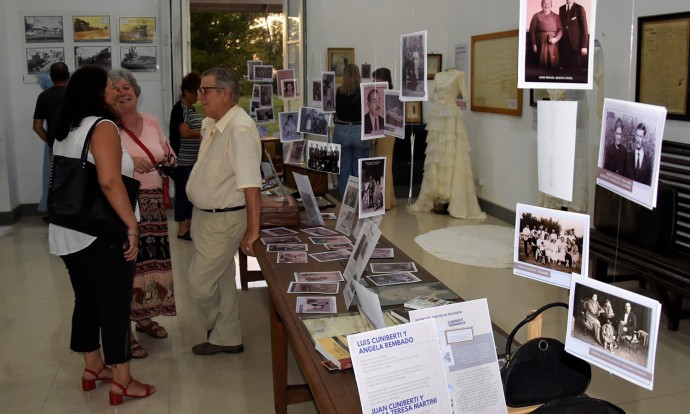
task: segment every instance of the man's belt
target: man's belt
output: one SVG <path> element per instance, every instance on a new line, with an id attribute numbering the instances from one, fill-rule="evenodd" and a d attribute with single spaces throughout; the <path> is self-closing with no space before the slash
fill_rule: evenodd
<path id="1" fill-rule="evenodd" d="M 208 212 L 216 213 L 219 212 L 225 212 L 236 211 L 240 210 L 245 209 L 245 205 L 241 205 L 241 206 L 230 207 L 217 209 L 200 209 L 201 211 Z"/>

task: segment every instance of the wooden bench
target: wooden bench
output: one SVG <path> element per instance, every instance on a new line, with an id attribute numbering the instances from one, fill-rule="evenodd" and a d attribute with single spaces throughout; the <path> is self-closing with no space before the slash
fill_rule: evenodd
<path id="1" fill-rule="evenodd" d="M 650 211 L 597 185 L 595 198 L 594 227 L 590 234 L 590 257 L 594 262 L 593 278 L 607 282 L 621 281 L 638 278 L 642 287 L 649 283 L 662 304 L 662 309 L 668 320 L 668 328 L 673 331 L 677 330 L 681 319 L 690 318 L 690 308 L 683 308 L 683 298 L 690 298 L 690 145 L 675 142 L 663 141 L 662 148 L 657 204 L 657 208 Z M 615 263 L 617 273 L 619 268 L 632 272 L 632 275 L 607 275 L 610 263 Z"/>

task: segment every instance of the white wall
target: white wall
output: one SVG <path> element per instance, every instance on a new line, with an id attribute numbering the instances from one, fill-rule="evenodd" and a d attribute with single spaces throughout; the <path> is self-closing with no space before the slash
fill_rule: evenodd
<path id="1" fill-rule="evenodd" d="M 120 0 L 113 2 L 94 0 L 64 0 L 51 2 L 44 0 L 4 0 L 0 6 L 0 55 L 5 57 L 0 64 L 0 87 L 4 92 L 0 117 L 0 152 L 0 212 L 7 212 L 22 204 L 38 204 L 42 188 L 41 176 L 42 172 L 43 143 L 31 129 L 36 98 L 42 89 L 35 83 L 25 83 L 27 70 L 24 36 L 24 16 L 63 16 L 65 42 L 53 46 L 65 48 L 65 58 L 70 70 L 74 70 L 74 44 L 72 40 L 72 15 L 109 15 L 111 20 L 111 41 L 101 44 L 112 46 L 113 67 L 119 67 L 121 46 L 118 36 L 119 17 L 157 17 L 157 38 L 156 42 L 159 67 L 157 72 L 140 72 L 134 73 L 143 88 L 139 106 L 140 110 L 154 114 L 162 121 L 164 130 L 167 130 L 167 121 L 172 104 L 170 57 L 170 0 Z M 98 46 L 100 43 L 77 43 L 86 46 Z M 46 44 L 29 44 L 30 48 Z"/>
<path id="2" fill-rule="evenodd" d="M 421 2 L 417 0 L 321 0 L 307 2 L 307 50 L 308 76 L 313 77 L 326 67 L 326 51 L 328 47 L 355 47 L 355 63 L 371 63 L 373 67 L 386 66 L 392 69 L 398 65 L 400 35 L 416 31 L 428 30 L 429 53 L 442 53 L 444 69 L 453 63 L 455 43 L 470 43 L 472 35 L 483 34 L 518 28 L 519 2 L 506 0 L 429 0 Z M 486 200 L 513 211 L 517 202 L 539 204 L 540 194 L 537 189 L 537 161 L 536 132 L 531 128 L 535 108 L 529 107 L 529 92 L 524 90 L 522 117 L 464 111 L 472 150 L 471 156 L 475 176 L 484 182 L 479 195 Z M 598 0 L 595 37 L 600 40 L 604 50 L 605 80 L 605 97 L 633 100 L 635 84 L 635 44 L 630 44 L 632 25 L 636 26 L 637 17 L 690 10 L 687 0 Z M 589 121 L 588 130 L 590 209 L 593 202 L 594 182 L 600 125 L 599 115 L 595 111 L 596 91 L 588 91 L 587 96 L 589 107 Z M 666 124 L 664 139 L 678 141 L 690 142 L 690 123 L 670 120 Z M 562 4 L 560 0 L 555 2 L 554 8 Z M 424 103 L 426 112 L 430 103 Z"/>

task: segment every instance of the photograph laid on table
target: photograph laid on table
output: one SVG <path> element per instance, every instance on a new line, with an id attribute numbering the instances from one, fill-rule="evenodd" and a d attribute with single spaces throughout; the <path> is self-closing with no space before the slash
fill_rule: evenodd
<path id="1" fill-rule="evenodd" d="M 307 142 L 307 168 L 309 169 L 338 174 L 340 171 L 340 156 L 341 144 L 329 143 L 311 140 Z"/>
<path id="2" fill-rule="evenodd" d="M 298 128 L 299 133 L 319 135 L 324 136 L 328 136 L 328 131 L 329 119 L 324 112 L 317 108 L 299 107 Z"/>
<path id="3" fill-rule="evenodd" d="M 327 250 L 340 250 L 344 249 L 351 250 L 355 247 L 353 245 L 350 241 L 346 243 L 325 243 L 324 246 Z"/>
<path id="4" fill-rule="evenodd" d="M 295 78 L 294 73 L 294 69 L 284 69 L 280 70 L 276 70 L 276 84 L 278 87 L 278 96 L 282 98 L 283 97 L 282 88 L 280 88 L 282 80 L 287 79 L 293 79 Z"/>
<path id="5" fill-rule="evenodd" d="M 261 242 L 265 245 L 273 244 L 294 243 L 300 243 L 302 242 L 300 238 L 291 234 L 290 236 L 282 236 L 268 237 L 260 238 Z"/>
<path id="6" fill-rule="evenodd" d="M 309 237 L 309 240 L 314 244 L 324 244 L 345 243 L 351 243 L 349 238 L 345 236 L 337 235 L 332 235 L 330 236 L 323 236 Z"/>
<path id="7" fill-rule="evenodd" d="M 405 120 L 405 103 L 400 100 L 400 90 L 385 90 L 384 93 L 384 129 L 386 134 L 400 138 L 404 138 L 404 134 L 405 130 L 404 126 Z"/>
<path id="8" fill-rule="evenodd" d="M 567 328 L 565 347 L 566 351 L 624 379 L 652 391 L 654 383 L 655 360 L 661 312 L 661 304 L 657 301 L 615 286 L 592 279 L 575 275 L 571 280 L 569 300 L 569 321 Z"/>
<path id="9" fill-rule="evenodd" d="M 365 276 L 376 286 L 385 286 L 403 284 L 421 282 L 421 279 L 417 278 L 416 276 L 409 272 L 395 272 L 397 273 L 381 274 Z"/>
<path id="10" fill-rule="evenodd" d="M 596 0 L 561 0 L 557 2 L 552 0 L 520 0 L 518 55 L 518 88 L 555 89 L 592 89 L 593 82 L 594 43 Z"/>
<path id="11" fill-rule="evenodd" d="M 255 81 L 254 74 L 254 67 L 259 65 L 263 65 L 261 60 L 248 60 L 247 63 L 247 79 L 251 81 Z"/>
<path id="12" fill-rule="evenodd" d="M 280 243 L 276 244 L 267 244 L 267 252 L 295 251 L 308 251 L 308 245 L 303 243 Z"/>
<path id="13" fill-rule="evenodd" d="M 313 253 L 308 255 L 319 262 L 324 262 L 341 260 L 345 260 L 349 259 L 352 251 L 344 249 L 342 250 L 337 250 L 318 253 Z"/>
<path id="14" fill-rule="evenodd" d="M 384 127 L 385 123 L 384 116 L 384 96 L 385 92 L 388 88 L 388 82 L 374 82 L 370 83 L 360 83 L 360 89 L 361 93 L 362 135 L 362 140 L 384 137 Z"/>
<path id="15" fill-rule="evenodd" d="M 359 160 L 359 173 L 360 185 L 359 192 L 360 196 L 359 205 L 359 219 L 363 218 L 385 214 L 385 178 L 384 178 L 386 159 L 384 156 L 377 158 L 363 158 Z"/>
<path id="16" fill-rule="evenodd" d="M 606 98 L 604 102 L 596 184 L 650 209 L 656 207 L 662 141 L 667 112 L 665 107 Z"/>
<path id="17" fill-rule="evenodd" d="M 337 294 L 339 290 L 339 283 L 306 282 L 290 282 L 287 292 L 289 293 L 308 294 Z"/>
<path id="18" fill-rule="evenodd" d="M 272 236 L 284 236 L 296 234 L 298 233 L 298 231 L 284 227 L 277 227 L 273 228 L 263 229 L 260 231 L 263 232 Z"/>
<path id="19" fill-rule="evenodd" d="M 400 99 L 403 101 L 425 101 L 428 99 L 427 82 L 427 67 L 426 63 L 427 43 L 427 31 L 423 31 L 401 35 L 400 46 L 400 72 L 401 76 L 400 80 L 401 90 Z"/>
<path id="20" fill-rule="evenodd" d="M 323 112 L 327 113 L 331 113 L 335 112 L 336 83 L 336 77 L 335 72 L 323 72 L 321 80 L 321 105 Z"/>
<path id="21" fill-rule="evenodd" d="M 303 140 L 302 135 L 297 132 L 297 121 L 299 116 L 299 112 L 279 112 L 280 136 L 280 142 L 288 142 L 299 141 Z"/>
<path id="22" fill-rule="evenodd" d="M 297 297 L 296 310 L 297 313 L 337 313 L 336 304 L 336 298 L 333 296 L 325 296 L 321 297 Z"/>
<path id="23" fill-rule="evenodd" d="M 325 271 L 321 272 L 295 272 L 294 274 L 296 282 L 340 282 L 345 280 L 342 275 L 341 271 Z"/>
<path id="24" fill-rule="evenodd" d="M 517 204 L 514 243 L 514 274 L 547 283 L 566 288 L 570 286 L 570 279 L 573 274 L 588 275 L 588 263 L 590 219 L 589 215 L 521 204 Z"/>
<path id="25" fill-rule="evenodd" d="M 277 263 L 307 263 L 307 253 L 303 251 L 293 252 L 295 251 L 282 251 L 277 253 Z"/>
<path id="26" fill-rule="evenodd" d="M 379 259 L 394 258 L 394 249 L 392 248 L 375 248 L 372 253 L 371 259 Z"/>
<path id="27" fill-rule="evenodd" d="M 309 228 L 305 228 L 301 230 L 301 231 L 310 235 L 311 236 L 330 236 L 335 235 L 338 233 L 335 231 L 331 230 L 324 227 L 313 227 Z"/>
<path id="28" fill-rule="evenodd" d="M 418 271 L 414 262 L 399 262 L 397 263 L 370 263 L 370 271 L 373 273 L 383 273 L 406 272 L 416 272 Z"/>

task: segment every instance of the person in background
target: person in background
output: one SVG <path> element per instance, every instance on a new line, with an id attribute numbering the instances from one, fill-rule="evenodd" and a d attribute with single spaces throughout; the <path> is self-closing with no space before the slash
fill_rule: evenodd
<path id="1" fill-rule="evenodd" d="M 138 202 L 141 215 L 139 226 L 140 237 L 138 242 L 139 248 L 133 285 L 133 294 L 131 318 L 138 332 L 144 332 L 154 338 L 162 339 L 168 336 L 166 329 L 151 318 L 158 316 L 176 316 L 176 311 L 172 273 L 172 264 L 168 236 L 167 216 L 164 198 L 162 175 L 156 164 L 174 166 L 175 157 L 157 119 L 150 114 L 138 112 L 137 105 L 141 89 L 135 77 L 127 69 L 115 69 L 110 71 L 110 78 L 117 92 L 116 105 L 121 128 L 120 137 L 124 147 L 134 161 L 134 178 L 141 182 Z M 142 358 L 149 355 L 132 336 L 131 344 L 133 358 Z M 150 158 L 154 158 L 155 164 Z"/>
<path id="2" fill-rule="evenodd" d="M 47 202 L 50 175 L 52 148 L 54 140 L 54 135 L 52 129 L 54 115 L 63 101 L 67 84 L 70 76 L 69 70 L 66 64 L 62 62 L 56 62 L 51 65 L 50 70 L 50 78 L 54 85 L 38 95 L 33 118 L 33 130 L 45 144 L 44 148 L 43 171 L 42 177 L 43 183 L 43 188 L 41 197 L 39 202 L 38 211 L 42 213 L 47 213 L 48 209 Z"/>
<path id="3" fill-rule="evenodd" d="M 559 69 L 559 56 L 558 43 L 563 34 L 563 29 L 559 16 L 551 11 L 552 5 L 552 0 L 541 0 L 542 10 L 533 15 L 530 25 L 529 32 L 532 48 L 532 52 L 538 54 L 539 60 L 539 66 L 541 69 L 554 70 Z"/>
<path id="4" fill-rule="evenodd" d="M 197 92 L 200 85 L 201 79 L 197 73 L 191 72 L 184 77 L 181 84 L 181 93 L 180 98 L 171 111 L 169 135 L 170 142 L 173 152 L 178 155 L 177 166 L 175 170 L 174 180 L 175 186 L 174 218 L 178 225 L 177 238 L 187 240 L 191 240 L 190 232 L 192 212 L 193 207 L 187 196 L 185 189 L 189 175 L 197 159 L 201 140 L 200 132 L 202 119 L 196 111 L 193 105 L 197 102 L 198 98 Z"/>
<path id="5" fill-rule="evenodd" d="M 368 140 L 361 140 L 361 108 L 360 75 L 358 67 L 352 63 L 344 66 L 342 85 L 336 90 L 336 116 L 333 137 L 333 142 L 341 145 L 341 167 L 338 179 L 338 187 L 340 199 L 342 200 L 349 176 L 358 177 L 358 162 L 360 158 L 365 158 L 369 156 L 371 146 Z"/>
<path id="6" fill-rule="evenodd" d="M 70 349 L 81 354 L 86 364 L 81 378 L 83 391 L 95 390 L 97 381 L 111 383 L 109 394 L 110 404 L 117 405 L 123 402 L 123 397 L 144 398 L 154 393 L 156 388 L 133 379 L 130 372 L 130 310 L 132 295 L 132 281 L 138 249 L 139 232 L 135 215 L 131 207 L 121 175 L 133 176 L 133 160 L 122 147 L 114 121 L 116 117 L 111 107 L 115 102 L 116 93 L 106 71 L 102 68 L 86 66 L 76 71 L 66 89 L 64 104 L 58 112 L 54 129 L 54 154 L 79 159 L 89 129 L 100 117 L 107 118 L 99 122 L 93 133 L 87 160 L 95 164 L 99 184 L 108 201 L 127 228 L 127 233 L 115 238 L 96 237 L 53 224 L 49 224 L 49 248 L 51 253 L 60 256 L 66 265 L 75 296 L 70 344 Z"/>
<path id="7" fill-rule="evenodd" d="M 221 68 L 214 68 L 202 73 L 199 95 L 207 116 L 203 121 L 202 131 L 203 137 L 198 160 L 191 172 L 186 191 L 194 207 L 191 233 L 195 250 L 188 271 L 188 294 L 194 306 L 202 318 L 202 322 L 207 334 L 207 340 L 194 346 L 191 351 L 198 355 L 209 355 L 221 352 L 228 353 L 240 353 L 244 351 L 239 313 L 239 301 L 235 281 L 235 255 L 240 247 L 246 255 L 254 256 L 252 244 L 259 239 L 260 215 L 260 192 L 262 181 L 260 167 L 261 155 L 261 144 L 256 124 L 239 105 L 239 85 L 233 73 Z"/>
<path id="8" fill-rule="evenodd" d="M 387 134 L 385 137 L 374 140 L 373 145 L 373 149 L 374 157 L 386 157 L 385 184 L 385 209 L 388 210 L 396 206 L 396 201 L 394 189 L 393 168 L 393 153 L 396 138 Z M 388 68 L 378 68 L 372 74 L 375 82 L 387 82 L 389 90 L 393 89 L 391 73 Z"/>

